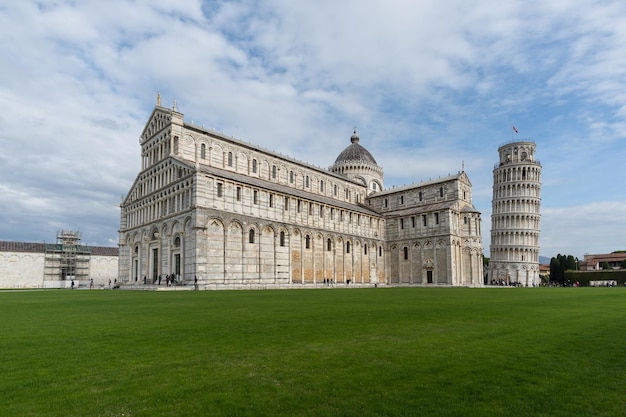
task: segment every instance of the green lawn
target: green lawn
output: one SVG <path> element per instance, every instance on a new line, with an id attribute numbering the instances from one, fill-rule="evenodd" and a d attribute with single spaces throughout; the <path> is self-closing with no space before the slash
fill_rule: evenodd
<path id="1" fill-rule="evenodd" d="M 363 289 L 251 291 L 149 292 L 97 290 L 69 290 L 0 292 L 0 411 L 3 416 L 483 416 L 626 416 L 626 290 L 617 288 L 377 289 Z"/>

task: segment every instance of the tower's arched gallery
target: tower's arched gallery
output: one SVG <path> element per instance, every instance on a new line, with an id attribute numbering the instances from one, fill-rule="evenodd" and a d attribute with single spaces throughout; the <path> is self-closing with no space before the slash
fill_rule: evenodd
<path id="1" fill-rule="evenodd" d="M 483 286 L 482 245 L 479 213 L 472 204 L 472 186 L 465 172 L 405 187 L 384 188 L 383 171 L 374 158 L 360 143 L 356 133 L 328 170 L 310 165 L 184 121 L 177 109 L 161 107 L 160 102 L 155 107 L 140 137 L 142 161 L 141 170 L 122 203 L 119 250 L 119 278 L 127 284 L 153 283 L 172 276 L 177 284 L 198 281 L 200 288 L 258 288 L 318 285 L 426 285 Z"/>

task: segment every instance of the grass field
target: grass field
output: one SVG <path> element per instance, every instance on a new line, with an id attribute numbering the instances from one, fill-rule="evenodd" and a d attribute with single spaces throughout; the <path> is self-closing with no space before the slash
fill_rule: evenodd
<path id="1" fill-rule="evenodd" d="M 0 413 L 4 416 L 446 416 L 626 416 L 626 290 L 619 288 L 378 289 L 261 291 L 149 292 L 95 290 L 69 290 L 0 292 Z"/>

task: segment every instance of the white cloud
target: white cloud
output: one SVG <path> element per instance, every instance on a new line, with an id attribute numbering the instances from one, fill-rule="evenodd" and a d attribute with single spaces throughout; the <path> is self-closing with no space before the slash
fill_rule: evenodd
<path id="1" fill-rule="evenodd" d="M 552 257 L 558 254 L 574 255 L 582 259 L 584 253 L 608 253 L 618 250 L 626 250 L 626 239 L 623 234 L 624 216 L 626 212 L 626 201 L 601 201 L 587 204 L 560 208 L 542 208 L 541 231 L 540 245 L 542 255 Z"/>

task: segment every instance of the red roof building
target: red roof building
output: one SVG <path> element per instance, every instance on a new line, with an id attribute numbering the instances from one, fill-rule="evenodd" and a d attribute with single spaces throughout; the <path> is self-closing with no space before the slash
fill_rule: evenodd
<path id="1" fill-rule="evenodd" d="M 580 262 L 579 267 L 580 271 L 590 271 L 601 270 L 604 262 L 608 263 L 611 269 L 620 269 L 622 263 L 626 258 L 626 252 L 616 252 L 608 254 L 584 254 L 584 260 Z"/>

